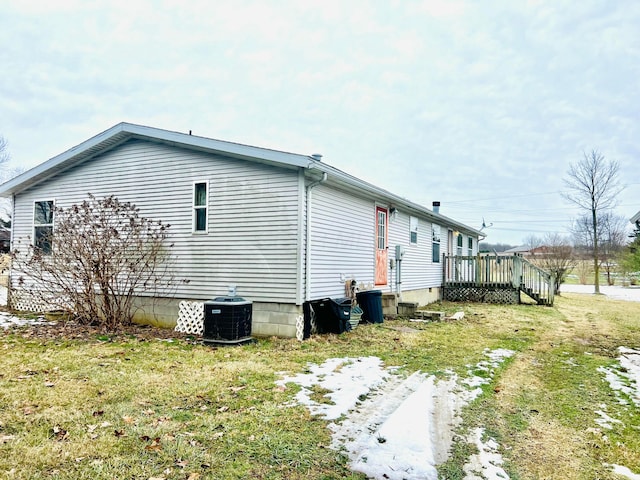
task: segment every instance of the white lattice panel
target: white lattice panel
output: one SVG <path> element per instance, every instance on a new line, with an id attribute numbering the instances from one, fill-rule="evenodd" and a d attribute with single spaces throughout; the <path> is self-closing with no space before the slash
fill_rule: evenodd
<path id="1" fill-rule="evenodd" d="M 197 302 L 181 301 L 179 304 L 179 314 L 175 331 L 192 334 L 202 335 L 204 327 L 204 306 L 203 302 Z"/>
<path id="2" fill-rule="evenodd" d="M 10 308 L 17 311 L 28 312 L 35 312 L 37 313 L 51 311 L 56 309 L 55 305 L 36 295 L 31 294 L 22 290 L 14 289 L 10 292 L 9 301 L 10 299 Z"/>
<path id="3" fill-rule="evenodd" d="M 304 317 L 301 315 L 296 318 L 296 336 L 297 340 L 302 341 L 304 338 Z"/>

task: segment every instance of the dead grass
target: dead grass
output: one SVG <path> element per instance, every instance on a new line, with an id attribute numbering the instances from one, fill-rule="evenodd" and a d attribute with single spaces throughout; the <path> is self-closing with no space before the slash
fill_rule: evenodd
<path id="1" fill-rule="evenodd" d="M 275 387 L 281 372 L 296 373 L 332 357 L 375 356 L 410 373 L 417 370 L 443 376 L 455 372 L 465 377 L 470 367 L 484 358 L 483 349 L 508 348 L 519 353 L 503 365 L 481 397 L 464 411 L 464 427 L 483 426 L 501 445 L 511 478 L 614 478 L 604 463 L 618 463 L 640 472 L 640 444 L 633 426 L 640 424 L 638 411 L 620 407 L 596 368 L 614 362 L 618 345 L 640 346 L 640 304 L 616 302 L 590 296 L 567 295 L 557 300 L 556 307 L 442 304 L 447 313 L 464 310 L 463 321 L 422 324 L 397 321 L 361 326 L 346 335 L 315 336 L 303 343 L 286 339 L 263 339 L 254 345 L 214 349 L 171 331 L 134 327 L 112 336 L 89 328 L 36 327 L 0 332 L 0 477 L 16 479 L 86 479 L 131 478 L 195 479 L 200 478 L 324 479 L 363 478 L 350 472 L 342 455 L 326 447 L 331 440 L 326 422 L 310 416 L 304 407 L 290 406 L 296 389 Z M 446 478 L 459 478 L 469 446 L 459 441 L 446 467 Z M 594 410 L 605 404 L 610 415 L 620 418 L 625 424 L 605 432 L 596 430 Z"/>

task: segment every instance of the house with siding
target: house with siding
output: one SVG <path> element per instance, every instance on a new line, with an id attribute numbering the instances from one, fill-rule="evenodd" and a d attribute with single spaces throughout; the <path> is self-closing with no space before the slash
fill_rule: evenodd
<path id="1" fill-rule="evenodd" d="M 113 195 L 121 201 L 134 203 L 144 216 L 170 224 L 178 277 L 190 279 L 164 300 L 161 307 L 146 308 L 144 298 L 138 319 L 168 326 L 175 324 L 180 300 L 202 301 L 226 294 L 229 285 L 235 285 L 237 294 L 253 302 L 253 332 L 258 335 L 295 336 L 296 319 L 302 314 L 305 302 L 321 298 L 345 296 L 345 282 L 354 279 L 360 287 L 398 293 L 403 300 L 426 304 L 440 299 L 443 275 L 442 254 L 476 255 L 480 231 L 440 214 L 437 201 L 431 210 L 330 166 L 318 155 L 300 155 L 122 122 L 0 186 L 0 195 L 13 198 L 12 242 L 15 247 L 18 238 L 36 238 L 41 228 L 55 228 L 55 218 L 45 218 L 37 212 L 50 205 L 67 207 L 87 199 L 89 192 L 97 198 Z M 401 278 L 397 278 L 396 251 L 396 245 L 402 248 Z"/>

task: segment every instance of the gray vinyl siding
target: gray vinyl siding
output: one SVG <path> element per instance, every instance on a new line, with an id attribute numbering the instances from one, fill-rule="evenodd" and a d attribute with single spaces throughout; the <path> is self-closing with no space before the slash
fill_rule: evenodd
<path id="1" fill-rule="evenodd" d="M 312 191 L 311 226 L 311 299 L 329 297 L 344 296 L 344 282 L 341 275 L 355 278 L 358 283 L 373 284 L 375 263 L 374 239 L 375 229 L 375 203 L 323 185 L 318 185 Z"/>
<path id="2" fill-rule="evenodd" d="M 301 192 L 298 171 L 212 155 L 140 140 L 132 140 L 106 153 L 87 161 L 17 195 L 15 207 L 15 238 L 31 235 L 34 200 L 55 199 L 57 206 L 66 207 L 86 199 L 89 192 L 99 198 L 113 194 L 121 201 L 129 201 L 139 206 L 141 215 L 169 223 L 175 253 L 178 258 L 178 277 L 189 279 L 189 283 L 179 287 L 174 296 L 181 298 L 207 299 L 226 294 L 228 284 L 236 284 L 238 294 L 254 301 L 294 303 L 300 294 L 298 288 L 300 249 L 298 229 Z M 208 234 L 192 234 L 193 182 L 209 181 Z"/>
<path id="3" fill-rule="evenodd" d="M 389 233 L 389 258 L 395 258 L 395 245 L 404 245 L 405 253 L 402 261 L 401 276 L 401 287 L 403 291 L 435 287 L 439 287 L 442 282 L 442 263 L 432 263 L 432 225 L 426 218 L 418 217 L 418 227 L 417 244 L 410 243 L 410 215 L 400 211 L 395 219 L 391 219 Z M 393 284 L 393 290 L 396 291 L 396 271 L 394 270 L 389 276 L 390 285 Z M 445 228 L 441 229 L 446 232 Z"/>
<path id="4" fill-rule="evenodd" d="M 360 283 L 373 285 L 375 264 L 375 205 L 386 207 L 385 203 L 377 203 L 372 199 L 366 199 L 320 184 L 312 190 L 311 267 L 311 299 L 344 296 L 344 276 L 354 278 Z M 442 262 L 432 263 L 432 248 L 431 223 L 426 217 L 417 217 L 419 222 L 417 244 L 410 244 L 410 215 L 399 211 L 395 219 L 389 218 L 388 243 L 388 259 L 395 258 L 395 245 L 404 245 L 405 253 L 402 264 L 402 291 L 441 286 L 442 281 Z M 396 291 L 395 270 L 388 269 L 388 284 L 374 287 L 385 292 Z M 447 245 L 447 226 L 441 226 L 441 252 L 445 253 Z"/>

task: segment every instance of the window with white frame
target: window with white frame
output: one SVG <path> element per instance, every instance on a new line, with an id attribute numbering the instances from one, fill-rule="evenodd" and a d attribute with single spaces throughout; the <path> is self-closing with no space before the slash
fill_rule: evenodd
<path id="1" fill-rule="evenodd" d="M 53 230 L 54 204 L 54 200 L 48 200 L 44 201 L 38 201 L 34 202 L 33 233 L 33 245 L 44 253 L 51 253 Z"/>
<path id="2" fill-rule="evenodd" d="M 193 192 L 193 233 L 207 233 L 208 229 L 208 207 L 209 185 L 209 181 L 203 182 L 195 182 Z"/>
<path id="3" fill-rule="evenodd" d="M 432 224 L 432 262 L 436 263 L 440 263 L 440 256 L 441 230 L 439 225 Z"/>
<path id="4" fill-rule="evenodd" d="M 417 244 L 418 242 L 418 218 L 416 217 L 410 216 L 410 243 L 413 244 Z"/>
<path id="5" fill-rule="evenodd" d="M 457 249 L 456 254 L 460 256 L 462 256 L 463 244 L 463 237 L 461 233 L 458 233 L 457 236 Z"/>
<path id="6" fill-rule="evenodd" d="M 473 239 L 472 237 L 468 237 L 468 254 L 469 256 L 473 256 Z"/>

